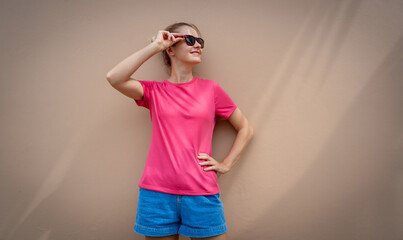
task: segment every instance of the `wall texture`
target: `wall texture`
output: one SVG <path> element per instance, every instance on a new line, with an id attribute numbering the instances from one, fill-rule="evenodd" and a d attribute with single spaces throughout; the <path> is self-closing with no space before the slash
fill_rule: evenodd
<path id="1" fill-rule="evenodd" d="M 403 1 L 353 0 L 328 1 L 312 0 L 226 1 L 201 0 L 171 1 L 64 1 L 60 0 L 20 1 L 5 0 L 0 3 L 1 65 L 0 97 L 1 101 L 0 150 L 0 240 L 144 239 L 133 232 L 138 192 L 137 185 L 144 167 L 150 141 L 151 126 L 148 109 L 137 107 L 135 102 L 112 88 L 106 80 L 106 73 L 121 60 L 148 44 L 152 36 L 167 25 L 177 21 L 193 22 L 199 27 L 206 42 L 202 63 L 194 68 L 195 76 L 218 81 L 247 117 L 255 129 L 255 136 L 234 168 L 219 179 L 231 240 L 255 239 L 292 240 L 403 240 Z M 229 150 L 237 133 L 226 120 L 216 125 L 213 143 L 213 156 L 221 160 Z M 164 80 L 167 76 L 160 55 L 155 55 L 132 76 L 144 80 Z"/>

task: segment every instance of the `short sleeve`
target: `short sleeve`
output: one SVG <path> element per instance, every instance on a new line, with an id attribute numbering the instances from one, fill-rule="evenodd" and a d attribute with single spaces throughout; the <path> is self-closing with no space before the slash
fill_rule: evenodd
<path id="1" fill-rule="evenodd" d="M 229 117 L 237 107 L 233 100 L 231 98 L 217 82 L 216 81 L 214 85 L 215 93 L 215 114 L 220 116 L 226 119 L 230 118 Z"/>
<path id="2" fill-rule="evenodd" d="M 140 82 L 143 88 L 143 92 L 144 92 L 142 99 L 140 100 L 133 99 L 136 103 L 138 106 L 142 106 L 149 109 L 150 95 L 154 85 L 154 82 L 152 81 L 136 80 Z"/>

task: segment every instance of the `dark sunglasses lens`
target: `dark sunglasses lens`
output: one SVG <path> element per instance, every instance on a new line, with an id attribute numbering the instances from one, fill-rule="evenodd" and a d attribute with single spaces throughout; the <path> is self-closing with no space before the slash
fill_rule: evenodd
<path id="1" fill-rule="evenodd" d="M 201 38 L 197 38 L 191 35 L 186 36 L 185 38 L 187 45 L 192 46 L 194 45 L 196 41 L 201 45 L 201 48 L 205 47 L 204 46 L 204 40 Z"/>
<path id="2" fill-rule="evenodd" d="M 204 40 L 202 38 L 198 38 L 197 41 L 201 46 L 201 48 L 204 48 Z"/>
<path id="3" fill-rule="evenodd" d="M 195 38 L 194 37 L 189 35 L 190 36 L 186 36 L 185 38 L 187 45 L 192 46 L 195 44 Z"/>

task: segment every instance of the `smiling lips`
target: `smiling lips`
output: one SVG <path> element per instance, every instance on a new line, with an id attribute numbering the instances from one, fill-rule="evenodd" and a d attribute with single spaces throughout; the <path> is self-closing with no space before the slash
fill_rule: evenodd
<path id="1" fill-rule="evenodd" d="M 201 55 L 201 52 L 199 51 L 193 51 L 189 53 L 192 53 L 190 54 L 197 55 Z"/>

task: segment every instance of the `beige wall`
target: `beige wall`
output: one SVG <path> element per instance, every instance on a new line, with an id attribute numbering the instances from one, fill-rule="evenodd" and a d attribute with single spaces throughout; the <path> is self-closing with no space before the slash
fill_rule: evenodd
<path id="1" fill-rule="evenodd" d="M 198 25 L 206 42 L 203 60 L 194 70 L 196 76 L 219 82 L 249 119 L 255 130 L 255 135 L 236 166 L 219 180 L 231 239 L 320 240 L 403 240 L 403 234 L 403 13 L 402 1 L 351 0 L 337 1 L 292 0 L 278 1 L 191 1 L 7 1 L 1 2 L 1 93 L 0 240 L 144 239 L 132 231 L 135 219 L 138 183 L 147 157 L 151 130 L 148 110 L 137 106 L 134 101 L 113 89 L 106 80 L 106 73 L 121 60 L 145 46 L 157 31 L 176 21 L 188 21 Z M 213 144 L 213 155 L 220 160 L 228 153 L 237 132 L 224 120 L 216 126 Z M 145 80 L 162 80 L 167 77 L 159 55 L 151 58 L 132 76 Z"/>

